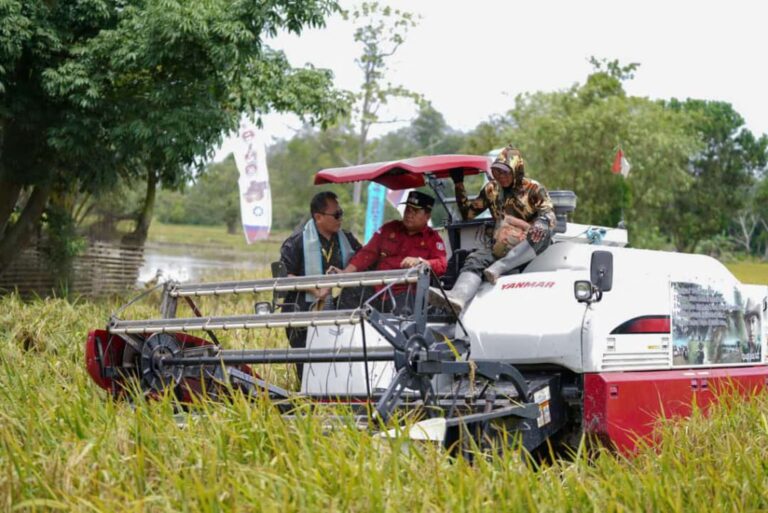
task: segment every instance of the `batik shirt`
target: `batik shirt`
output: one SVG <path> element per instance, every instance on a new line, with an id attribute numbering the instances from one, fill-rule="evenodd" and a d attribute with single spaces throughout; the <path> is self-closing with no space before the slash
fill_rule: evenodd
<path id="1" fill-rule="evenodd" d="M 503 219 L 505 214 L 521 219 L 529 223 L 541 219 L 547 223 L 551 230 L 556 226 L 556 219 L 553 204 L 545 187 L 535 181 L 524 177 L 520 186 L 516 190 L 512 187 L 503 190 L 495 179 L 485 184 L 479 195 L 473 200 L 468 199 L 464 183 L 455 183 L 455 194 L 458 207 L 464 220 L 473 219 L 488 208 L 492 216 L 497 222 Z"/>

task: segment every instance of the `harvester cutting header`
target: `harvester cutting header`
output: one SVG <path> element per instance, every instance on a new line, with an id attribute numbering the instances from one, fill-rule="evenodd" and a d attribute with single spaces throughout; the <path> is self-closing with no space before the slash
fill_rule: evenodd
<path id="1" fill-rule="evenodd" d="M 214 283 L 166 283 L 157 319 L 123 319 L 118 311 L 104 328 L 90 332 L 86 346 L 87 369 L 96 382 L 116 396 L 123 396 L 137 381 L 148 395 L 171 390 L 182 400 L 204 394 L 212 398 L 237 390 L 254 397 L 268 395 L 282 412 L 290 416 L 297 396 L 320 402 L 342 402 L 356 412 L 358 423 L 375 429 L 403 418 L 400 411 L 422 415 L 421 435 L 451 445 L 469 435 L 482 445 L 502 433 L 516 433 L 525 448 L 532 451 L 550 439 L 570 443 L 590 434 L 624 451 L 633 449 L 636 438 L 650 433 L 656 416 L 688 415 L 694 401 L 704 407 L 726 383 L 747 391 L 767 386 L 766 355 L 768 286 L 741 284 L 720 262 L 705 256 L 626 248 L 625 230 L 574 224 L 566 219 L 577 203 L 573 192 L 547 190 L 516 172 L 523 159 L 510 150 L 496 161 L 483 156 L 443 155 L 325 170 L 316 173 L 315 184 L 375 181 L 394 191 L 428 186 L 445 220 L 444 234 L 447 269 L 442 275 L 422 255 L 405 267 L 360 271 L 353 256 L 337 273 L 287 277 L 279 264 L 273 267 L 274 279 Z M 224 330 L 277 329 L 307 330 L 304 347 L 280 347 L 272 340 L 268 348 L 226 349 L 216 334 Z M 256 302 L 253 314 L 207 316 L 199 307 L 199 297 L 253 294 L 272 293 L 272 300 Z M 340 290 L 339 309 L 290 311 L 285 299 L 332 289 Z M 259 377 L 259 368 L 280 363 L 302 366 L 300 389 L 293 392 Z M 475 199 L 462 194 L 464 176 L 494 174 Z M 500 180 L 497 166 L 500 161 L 509 168 L 509 187 Z M 510 187 L 526 191 L 528 203 L 505 193 Z M 455 199 L 445 195 L 446 178 L 455 182 Z M 505 201 L 525 214 L 507 216 Z M 394 250 L 381 246 L 383 256 Z M 185 304 L 190 314 L 178 314 Z"/>

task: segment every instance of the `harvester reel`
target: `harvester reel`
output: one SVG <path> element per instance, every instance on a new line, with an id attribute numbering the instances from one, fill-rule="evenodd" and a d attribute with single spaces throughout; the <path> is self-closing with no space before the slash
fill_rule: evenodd
<path id="1" fill-rule="evenodd" d="M 143 345 L 140 358 L 140 371 L 142 386 L 145 390 L 159 392 L 169 387 L 175 387 L 181 380 L 183 373 L 183 365 L 166 365 L 161 361 L 165 358 L 179 357 L 182 352 L 181 345 L 173 335 L 165 333 L 157 333 L 148 338 Z"/>

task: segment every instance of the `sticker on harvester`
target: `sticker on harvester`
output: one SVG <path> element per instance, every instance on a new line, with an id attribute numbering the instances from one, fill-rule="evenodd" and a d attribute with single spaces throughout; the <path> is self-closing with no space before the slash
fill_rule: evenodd
<path id="1" fill-rule="evenodd" d="M 545 386 L 545 387 L 534 393 L 534 403 L 540 404 L 551 399 L 550 389 L 549 386 Z"/>
<path id="2" fill-rule="evenodd" d="M 537 426 L 541 427 L 551 422 L 551 418 L 550 407 L 549 401 L 546 402 L 539 405 L 540 413 L 537 419 Z"/>
<path id="3" fill-rule="evenodd" d="M 551 422 L 551 418 L 550 403 L 551 395 L 549 386 L 546 386 L 534 393 L 534 402 L 539 405 L 539 415 L 537 418 L 537 424 L 539 428 Z"/>

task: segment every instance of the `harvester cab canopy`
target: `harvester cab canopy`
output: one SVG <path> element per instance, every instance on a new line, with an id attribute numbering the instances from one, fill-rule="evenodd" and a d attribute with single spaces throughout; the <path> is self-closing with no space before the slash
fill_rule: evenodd
<path id="1" fill-rule="evenodd" d="M 317 173 L 314 180 L 315 185 L 348 183 L 362 181 L 372 181 L 380 184 L 392 190 L 398 190 L 421 187 L 428 184 L 430 178 L 437 179 L 449 178 L 451 169 L 463 169 L 466 176 L 489 172 L 491 159 L 485 156 L 463 155 L 437 155 L 435 156 L 425 156 L 395 161 L 366 164 L 347 167 L 324 169 Z"/>

